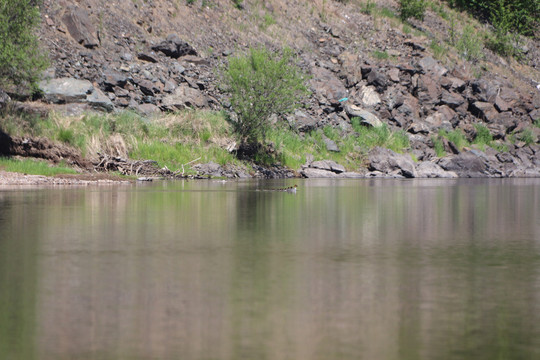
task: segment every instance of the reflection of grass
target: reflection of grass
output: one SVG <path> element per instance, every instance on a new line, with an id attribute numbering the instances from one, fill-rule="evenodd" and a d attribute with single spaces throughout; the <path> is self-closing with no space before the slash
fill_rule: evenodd
<path id="1" fill-rule="evenodd" d="M 34 175 L 42 175 L 51 176 L 59 174 L 74 174 L 78 173 L 74 170 L 63 166 L 51 166 L 43 161 L 39 161 L 27 159 L 22 160 L 9 158 L 0 157 L 0 169 L 7 171 L 27 174 Z"/>

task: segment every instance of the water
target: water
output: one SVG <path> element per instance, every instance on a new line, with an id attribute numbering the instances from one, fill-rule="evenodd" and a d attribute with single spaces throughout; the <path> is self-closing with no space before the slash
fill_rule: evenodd
<path id="1" fill-rule="evenodd" d="M 540 180 L 483 180 L 431 180 L 397 181 L 386 180 L 263 182 L 169 182 L 120 187 L 44 189 L 6 188 L 0 189 L 0 359 L 361 359 L 540 359 Z M 297 194 L 255 190 L 296 184 L 300 186 Z"/>

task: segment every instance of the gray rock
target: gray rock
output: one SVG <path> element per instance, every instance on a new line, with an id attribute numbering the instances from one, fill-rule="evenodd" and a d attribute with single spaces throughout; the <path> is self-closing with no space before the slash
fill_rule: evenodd
<path id="1" fill-rule="evenodd" d="M 433 105 L 438 104 L 442 94 L 441 88 L 435 80 L 429 76 L 425 75 L 419 75 L 417 86 L 415 90 L 417 94 L 417 98 L 424 104 L 428 104 Z"/>
<path id="2" fill-rule="evenodd" d="M 107 90 L 112 90 L 115 86 L 118 87 L 124 87 L 128 80 L 127 76 L 119 72 L 109 69 L 108 69 L 104 71 L 103 75 L 104 77 L 103 84 Z"/>
<path id="3" fill-rule="evenodd" d="M 438 78 L 442 77 L 448 73 L 448 70 L 444 67 L 438 63 L 439 62 L 431 57 L 426 57 L 422 59 L 421 59 L 418 64 L 425 74 L 430 74 Z"/>
<path id="4" fill-rule="evenodd" d="M 91 82 L 87 80 L 82 80 L 70 78 L 56 78 L 58 79 L 53 79 L 41 81 L 38 85 L 44 96 L 44 100 L 48 102 L 56 103 L 84 102 L 89 94 L 94 90 L 94 88 Z"/>
<path id="5" fill-rule="evenodd" d="M 361 89 L 361 93 L 362 95 L 361 100 L 364 105 L 369 107 L 373 107 L 381 103 L 381 100 L 379 96 L 375 90 L 376 89 L 371 86 L 363 86 Z"/>
<path id="6" fill-rule="evenodd" d="M 161 111 L 159 107 L 153 104 L 147 103 L 143 104 L 138 105 L 137 110 L 144 115 L 148 117 L 159 114 Z"/>
<path id="7" fill-rule="evenodd" d="M 63 23 L 65 24 L 69 33 L 76 42 L 88 48 L 94 48 L 99 46 L 97 32 L 91 21 L 87 12 L 75 5 L 69 5 L 62 18 Z"/>
<path id="8" fill-rule="evenodd" d="M 417 174 L 414 163 L 410 155 L 398 154 L 391 150 L 377 147 L 370 151 L 368 155 L 369 167 L 368 167 L 370 171 L 380 171 L 380 172 L 392 175 L 400 175 L 409 178 L 413 178 L 417 177 Z"/>
<path id="9" fill-rule="evenodd" d="M 308 178 L 337 178 L 341 177 L 340 174 L 331 171 L 315 168 L 306 168 L 300 171 L 300 172 L 303 177 Z"/>
<path id="10" fill-rule="evenodd" d="M 333 73 L 326 69 L 319 67 L 314 67 L 312 70 L 313 77 L 310 82 L 317 98 L 321 104 L 328 105 L 338 105 L 340 99 L 347 97 L 347 90 L 341 81 Z"/>
<path id="11" fill-rule="evenodd" d="M 166 56 L 177 59 L 178 58 L 185 55 L 197 55 L 196 50 L 190 45 L 186 42 L 182 40 L 179 36 L 175 34 L 171 34 L 163 41 L 156 45 L 152 46 L 152 50 L 163 52 Z"/>
<path id="12" fill-rule="evenodd" d="M 457 155 L 453 155 L 441 158 L 437 163 L 445 170 L 454 172 L 460 177 L 500 177 L 504 174 L 497 168 L 493 162 L 490 162 L 489 158 L 483 153 L 477 150 L 471 150 L 469 151 L 463 152 Z"/>
<path id="13" fill-rule="evenodd" d="M 296 109 L 294 115 L 286 117 L 290 126 L 295 129 L 302 132 L 308 132 L 314 130 L 317 126 L 317 119 L 308 115 L 304 112 Z"/>
<path id="14" fill-rule="evenodd" d="M 222 176 L 223 172 L 223 171 L 222 167 L 218 164 L 213 162 L 208 162 L 210 163 L 203 164 L 199 164 L 192 166 L 193 169 L 197 171 L 198 174 L 210 176 L 218 177 Z"/>
<path id="15" fill-rule="evenodd" d="M 346 105 L 345 110 L 348 116 L 352 118 L 352 117 L 356 117 L 361 119 L 361 124 L 363 125 L 370 126 L 376 128 L 382 127 L 383 123 L 378 117 L 366 110 L 354 105 Z"/>
<path id="16" fill-rule="evenodd" d="M 4 109 L 11 100 L 11 99 L 7 93 L 0 88 L 0 110 Z"/>
<path id="17" fill-rule="evenodd" d="M 425 161 L 420 163 L 416 166 L 417 174 L 418 178 L 456 178 L 459 176 L 455 172 L 451 171 L 445 171 L 442 167 L 435 163 L 430 161 Z"/>
<path id="18" fill-rule="evenodd" d="M 165 96 L 162 100 L 161 106 L 166 110 L 179 110 L 192 107 L 200 108 L 208 106 L 208 101 L 204 94 L 200 91 L 196 89 L 192 88 L 185 84 L 182 84 L 178 87 L 177 87 L 173 94 Z"/>
<path id="19" fill-rule="evenodd" d="M 329 171 L 336 173 L 341 173 L 345 172 L 345 167 L 339 164 L 332 160 L 321 160 L 319 161 L 314 161 L 310 164 L 310 168 Z"/>
<path id="20" fill-rule="evenodd" d="M 86 98 L 86 102 L 92 106 L 92 107 L 102 109 L 107 111 L 111 111 L 115 108 L 109 97 L 104 94 L 101 90 L 97 88 L 93 88 L 93 91 L 89 94 L 88 94 Z"/>
<path id="21" fill-rule="evenodd" d="M 325 136 L 323 136 L 323 140 L 325 144 L 327 151 L 336 152 L 340 152 L 340 150 L 336 143 L 332 140 L 328 138 Z"/>
<path id="22" fill-rule="evenodd" d="M 386 75 L 380 71 L 375 69 L 372 69 L 370 73 L 368 74 L 367 79 L 368 84 L 371 85 L 375 86 L 377 90 L 381 93 L 385 91 L 388 85 L 388 79 Z"/>

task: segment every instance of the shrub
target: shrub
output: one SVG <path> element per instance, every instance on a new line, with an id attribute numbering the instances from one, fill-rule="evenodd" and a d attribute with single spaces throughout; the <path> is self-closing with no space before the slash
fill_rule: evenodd
<path id="1" fill-rule="evenodd" d="M 304 84 L 304 77 L 297 66 L 292 63 L 292 53 L 289 49 L 284 50 L 281 56 L 272 53 L 264 48 L 251 49 L 247 55 L 232 58 L 223 74 L 225 89 L 230 95 L 230 100 L 233 110 L 238 114 L 238 119 L 235 124 L 235 130 L 242 144 L 257 147 L 265 138 L 269 125 L 269 117 L 273 114 L 283 114 L 291 111 L 298 107 L 300 100 L 307 94 L 307 89 Z"/>
<path id="2" fill-rule="evenodd" d="M 34 89 L 42 71 L 46 68 L 47 64 L 46 58 L 38 46 L 38 40 L 34 33 L 39 23 L 40 19 L 39 9 L 36 4 L 40 2 L 36 0 L 0 0 L 0 86 L 5 87 L 16 86 L 20 86 L 27 89 Z"/>
<path id="3" fill-rule="evenodd" d="M 424 0 L 400 0 L 399 8 L 401 20 L 406 20 L 412 17 L 423 21 L 425 12 L 427 5 Z"/>
<path id="4" fill-rule="evenodd" d="M 483 48 L 481 40 L 476 34 L 476 30 L 470 25 L 466 25 L 462 34 L 456 45 L 457 49 L 464 58 L 469 61 L 476 61 L 480 60 L 483 56 Z"/>

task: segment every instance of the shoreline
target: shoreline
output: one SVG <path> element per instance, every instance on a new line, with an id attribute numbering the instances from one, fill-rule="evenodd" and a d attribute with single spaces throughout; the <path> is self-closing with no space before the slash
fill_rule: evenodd
<path id="1" fill-rule="evenodd" d="M 59 185 L 78 186 L 101 185 L 126 185 L 134 183 L 134 180 L 123 179 L 117 176 L 99 173 L 95 174 L 70 174 L 50 176 L 40 175 L 30 175 L 21 173 L 11 172 L 0 170 L 0 187 L 16 185 L 17 186 L 36 186 Z"/>

